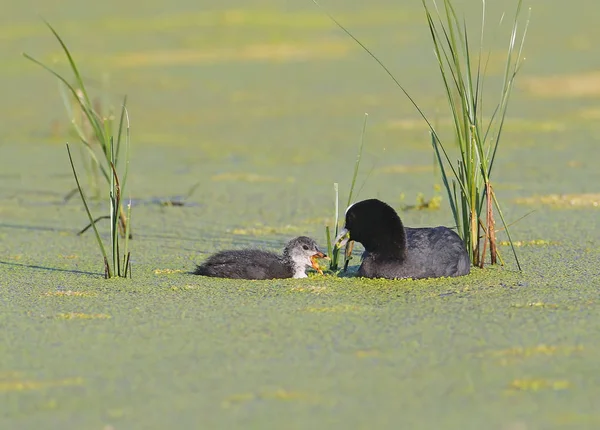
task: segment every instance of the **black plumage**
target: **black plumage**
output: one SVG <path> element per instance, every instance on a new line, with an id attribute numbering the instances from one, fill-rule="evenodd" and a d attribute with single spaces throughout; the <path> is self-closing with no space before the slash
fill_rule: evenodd
<path id="1" fill-rule="evenodd" d="M 336 246 L 341 247 L 350 239 L 362 244 L 365 248 L 358 276 L 370 278 L 429 278 L 462 276 L 470 273 L 470 260 L 463 241 L 454 231 L 442 226 L 431 228 L 405 228 L 395 210 L 384 202 L 376 199 L 369 199 L 351 205 L 346 212 L 344 228 L 336 240 Z"/>

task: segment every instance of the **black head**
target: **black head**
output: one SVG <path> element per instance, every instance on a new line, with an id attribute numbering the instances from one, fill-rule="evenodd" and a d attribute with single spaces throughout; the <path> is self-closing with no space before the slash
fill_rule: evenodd
<path id="1" fill-rule="evenodd" d="M 394 209 L 387 204 L 377 199 L 368 199 L 354 204 L 347 209 L 345 217 L 345 224 L 344 228 L 349 231 L 349 239 L 360 243 L 364 246 L 365 250 L 372 253 L 383 252 L 389 255 L 402 258 L 405 254 L 406 248 L 406 243 L 404 227 L 399 217 Z"/>

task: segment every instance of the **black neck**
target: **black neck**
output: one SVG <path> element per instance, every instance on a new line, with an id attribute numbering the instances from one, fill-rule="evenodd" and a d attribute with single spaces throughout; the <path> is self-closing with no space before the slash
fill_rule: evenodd
<path id="1" fill-rule="evenodd" d="M 401 230 L 395 232 L 395 234 L 388 235 L 387 237 L 382 236 L 377 240 L 370 241 L 370 243 L 364 244 L 365 250 L 367 251 L 375 257 L 403 261 L 406 259 L 406 237 L 402 226 Z"/>

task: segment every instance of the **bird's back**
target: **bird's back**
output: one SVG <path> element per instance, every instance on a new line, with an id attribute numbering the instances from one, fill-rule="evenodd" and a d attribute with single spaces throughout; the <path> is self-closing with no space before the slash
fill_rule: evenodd
<path id="1" fill-rule="evenodd" d="M 457 233 L 447 227 L 440 226 L 433 228 L 406 228 L 408 252 L 408 256 L 406 263 L 411 269 L 416 271 L 420 268 L 421 277 L 441 277 L 462 276 L 470 273 L 470 260 L 464 243 Z"/>
<path id="2" fill-rule="evenodd" d="M 443 226 L 431 228 L 405 228 L 407 247 L 406 259 L 402 262 L 392 259 L 387 259 L 381 255 L 365 253 L 363 261 L 359 270 L 358 276 L 389 278 L 412 278 L 416 279 L 423 278 L 446 277 L 462 276 L 470 273 L 470 260 L 462 240 L 455 232 Z"/>
<path id="3" fill-rule="evenodd" d="M 199 275 L 224 278 L 241 279 L 252 279 L 256 280 L 263 279 L 288 278 L 293 276 L 293 271 L 284 264 L 280 256 L 270 252 L 259 250 L 231 250 L 217 253 L 213 255 L 200 265 L 199 265 L 194 273 Z"/>

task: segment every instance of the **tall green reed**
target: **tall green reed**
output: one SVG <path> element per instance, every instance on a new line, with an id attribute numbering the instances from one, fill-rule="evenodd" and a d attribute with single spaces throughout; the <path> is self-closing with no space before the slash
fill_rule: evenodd
<path id="1" fill-rule="evenodd" d="M 105 117 L 92 102 L 83 78 L 66 44 L 49 22 L 44 21 L 61 47 L 67 59 L 74 81 L 73 85 L 65 76 L 60 74 L 42 62 L 23 52 L 24 57 L 40 66 L 58 79 L 61 86 L 61 96 L 70 119 L 71 124 L 89 159 L 85 170 L 98 169 L 109 188 L 112 180 L 111 161 L 114 157 L 115 169 L 119 166 L 122 153 L 122 141 L 127 102 L 127 97 L 125 96 L 121 106 L 118 124 L 114 124 L 116 117 L 111 111 Z M 130 226 L 127 226 L 127 216 L 122 204 L 118 209 L 119 215 L 119 229 L 123 236 L 128 229 L 131 237 Z M 80 110 L 81 119 L 78 119 L 71 105 L 71 99 Z M 115 137 L 116 143 L 114 147 L 111 141 Z M 126 181 L 126 175 L 123 180 L 123 188 Z M 126 154 L 127 161 L 128 165 L 128 154 Z M 86 231 L 88 227 L 81 231 Z"/>
<path id="2" fill-rule="evenodd" d="M 67 152 L 77 188 L 90 223 L 80 234 L 92 227 L 103 258 L 106 278 L 131 276 L 129 242 L 130 236 L 131 200 L 128 205 L 126 212 L 123 208 L 123 199 L 128 175 L 130 140 L 130 125 L 125 98 L 121 107 L 118 127 L 115 131 L 112 118 L 103 117 L 92 105 L 83 79 L 69 49 L 55 30 L 49 23 L 45 22 L 61 46 L 75 79 L 75 85 L 71 84 L 64 76 L 27 54 L 23 53 L 24 57 L 39 65 L 58 79 L 64 90 L 72 96 L 81 110 L 85 121 L 93 131 L 89 133 L 71 116 L 73 126 L 90 159 L 94 161 L 106 181 L 110 207 L 109 214 L 94 218 L 92 214 L 73 161 L 71 150 L 67 143 Z M 110 259 L 96 224 L 100 219 L 110 219 Z M 125 152 L 125 168 L 122 176 L 117 172 L 123 145 Z M 124 240 L 123 251 L 121 247 L 119 230 L 121 230 Z M 101 154 L 97 155 L 94 146 L 94 142 L 99 146 Z M 67 107 L 67 97 L 62 97 Z"/>
<path id="3" fill-rule="evenodd" d="M 84 111 L 80 108 L 80 103 L 83 99 L 83 92 L 74 84 L 77 94 L 77 99 L 68 91 L 62 82 L 58 81 L 58 85 L 60 94 L 67 113 L 72 132 L 69 136 L 89 143 L 91 148 L 92 146 L 96 152 L 104 153 L 101 149 L 101 144 L 96 137 L 93 129 Z M 104 179 L 97 159 L 91 156 L 88 148 L 83 145 L 76 145 L 87 177 L 89 194 L 92 199 L 97 200 L 101 199 L 102 182 Z M 106 91 L 104 91 L 104 97 L 95 97 L 92 101 L 94 110 L 104 121 L 109 122 L 112 130 L 116 115 L 106 96 Z M 64 200 L 66 202 L 79 191 L 75 188 L 65 195 Z M 106 84 L 105 79 L 102 83 Z"/>
<path id="4" fill-rule="evenodd" d="M 126 221 L 126 228 L 124 238 L 124 250 L 121 260 L 119 234 L 117 233 L 120 216 L 118 207 L 121 207 L 123 189 L 122 189 L 118 174 L 114 164 L 114 156 L 111 162 L 111 170 L 112 178 L 109 191 L 109 195 L 110 211 L 108 216 L 102 216 L 94 219 L 89 208 L 85 194 L 81 186 L 80 181 L 73 160 L 69 145 L 66 144 L 69 160 L 77 187 L 79 193 L 91 226 L 93 229 L 98 245 L 103 257 L 104 264 L 105 278 L 120 277 L 126 277 L 131 274 L 129 243 L 129 230 L 131 215 L 131 200 L 127 206 Z M 112 268 L 109 261 L 107 252 L 97 227 L 96 224 L 98 219 L 108 218 L 110 221 L 110 237 Z M 127 145 L 129 145 L 129 137 L 127 137 Z"/>
<path id="5" fill-rule="evenodd" d="M 346 207 L 350 206 L 354 192 L 355 187 L 362 156 L 364 145 L 364 140 L 368 117 L 368 113 L 365 113 L 359 148 L 354 166 L 354 170 L 349 189 Z M 340 249 L 336 247 L 332 247 L 332 238 L 329 225 L 325 226 L 328 254 L 330 258 L 330 265 L 329 270 L 336 272 L 339 267 L 339 253 Z M 334 224 L 335 222 L 333 238 L 338 236 L 340 224 L 339 213 L 339 184 L 334 182 Z M 349 252 L 345 252 L 345 267 L 347 263 L 350 257 Z M 351 243 L 346 250 L 351 251 Z"/>
<path id="6" fill-rule="evenodd" d="M 435 0 L 422 0 L 433 46 L 453 120 L 454 130 L 454 149 L 458 149 L 458 157 L 454 162 L 450 155 L 452 143 L 443 141 L 427 115 L 381 60 L 330 14 L 325 12 L 331 20 L 377 62 L 414 106 L 429 128 L 432 145 L 459 234 L 465 243 L 473 264 L 483 267 L 488 243 L 490 250 L 490 264 L 496 264 L 498 259 L 502 262 L 496 246 L 494 207 L 499 215 L 509 240 L 517 266 L 521 269 L 511 235 L 492 185 L 491 176 L 505 121 L 508 104 L 516 76 L 522 65 L 524 44 L 530 20 L 530 12 L 527 17 L 523 29 L 519 31 L 523 0 L 518 0 L 509 40 L 499 100 L 488 117 L 483 114 L 484 90 L 484 80 L 490 54 L 483 63 L 484 33 L 486 22 L 486 2 L 482 0 L 482 17 L 478 46 L 472 44 L 465 19 L 459 18 L 451 0 L 440 0 L 441 8 Z M 317 0 L 312 1 L 321 8 Z"/>

